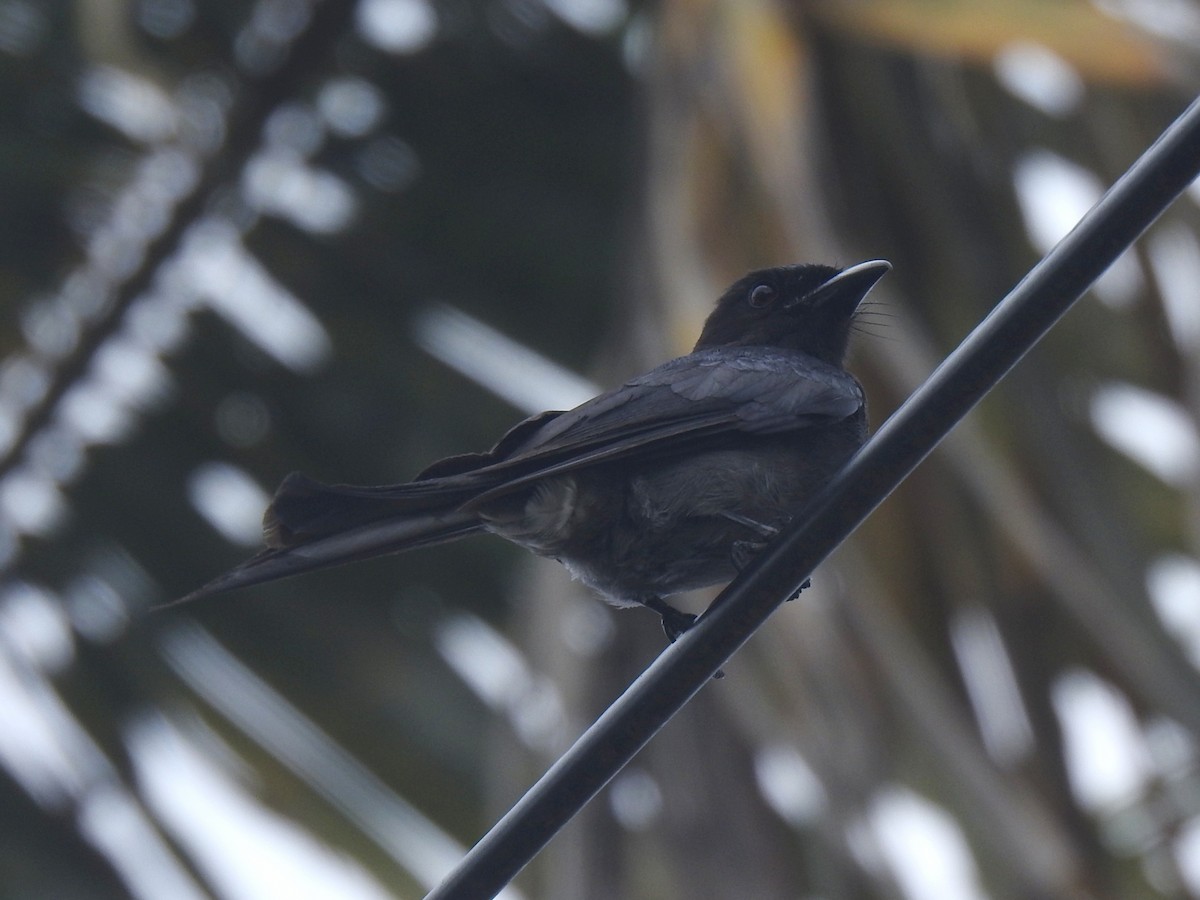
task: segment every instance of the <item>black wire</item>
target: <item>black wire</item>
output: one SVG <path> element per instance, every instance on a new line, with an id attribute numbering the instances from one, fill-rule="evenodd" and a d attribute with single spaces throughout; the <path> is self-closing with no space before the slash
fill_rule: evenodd
<path id="1" fill-rule="evenodd" d="M 540 850 L 720 668 L 781 603 L 793 595 L 821 561 L 857 527 L 928 454 L 947 432 L 997 383 L 1200 172 L 1200 100 L 1191 105 L 1083 219 L 971 333 L 812 502 L 802 515 L 719 596 L 707 613 L 638 678 L 465 857 L 440 886 L 428 894 L 425 900 L 482 900 L 498 893 Z"/>

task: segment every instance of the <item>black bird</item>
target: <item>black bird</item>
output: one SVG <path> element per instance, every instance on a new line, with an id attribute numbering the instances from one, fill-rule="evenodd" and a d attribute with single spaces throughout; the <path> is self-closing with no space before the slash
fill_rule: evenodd
<path id="1" fill-rule="evenodd" d="M 794 265 L 753 271 L 730 286 L 707 319 L 695 349 L 569 411 L 547 411 L 515 425 L 489 452 L 443 458 L 405 484 L 371 487 L 324 485 L 295 472 L 283 481 L 264 517 L 264 551 L 186 597 L 183 601 L 328 566 L 453 540 L 478 532 L 493 532 L 540 555 L 554 558 L 617 606 L 643 605 L 659 613 L 672 641 L 695 619 L 665 604 L 664 596 L 730 580 L 745 561 L 862 445 L 866 435 L 865 399 L 860 383 L 842 367 L 855 310 L 891 264 L 876 259 L 841 270 L 821 265 Z"/>

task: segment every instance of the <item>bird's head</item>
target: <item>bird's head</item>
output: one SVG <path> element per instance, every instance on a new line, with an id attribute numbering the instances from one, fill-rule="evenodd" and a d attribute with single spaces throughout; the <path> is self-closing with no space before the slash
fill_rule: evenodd
<path id="1" fill-rule="evenodd" d="M 721 297 L 705 324 L 695 349 L 718 346 L 769 346 L 803 351 L 833 365 L 841 366 L 847 347 L 850 328 L 859 305 L 874 285 L 892 266 L 884 260 L 872 260 L 843 269 L 813 264 L 790 265 L 753 271 L 734 283 Z"/>

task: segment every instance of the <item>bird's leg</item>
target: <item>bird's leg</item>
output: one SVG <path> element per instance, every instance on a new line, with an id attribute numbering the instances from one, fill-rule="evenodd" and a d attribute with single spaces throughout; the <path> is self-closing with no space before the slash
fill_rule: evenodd
<path id="1" fill-rule="evenodd" d="M 749 564 L 751 560 L 763 551 L 767 545 L 765 541 L 735 541 L 731 548 L 731 560 L 736 570 L 740 572 Z"/>
<path id="2" fill-rule="evenodd" d="M 669 642 L 673 643 L 694 624 L 697 618 L 696 616 L 676 609 L 657 596 L 651 596 L 640 600 L 641 605 L 645 606 L 660 615 L 664 632 Z"/>
<path id="3" fill-rule="evenodd" d="M 763 540 L 740 540 L 733 543 L 731 550 L 731 560 L 735 568 L 740 572 L 757 555 L 764 549 L 768 541 L 778 534 L 778 528 L 732 511 L 726 511 L 720 514 L 725 518 L 748 529 L 761 537 Z"/>
<path id="4" fill-rule="evenodd" d="M 736 523 L 744 526 L 762 536 L 765 540 L 759 541 L 734 541 L 731 550 L 732 563 L 739 572 L 744 569 L 747 564 L 765 548 L 769 540 L 778 535 L 779 529 L 775 527 L 741 515 L 733 512 L 724 512 L 723 516 Z M 794 596 L 788 598 L 789 602 L 797 598 L 801 592 L 811 586 L 811 579 L 806 579 Z"/>
<path id="5" fill-rule="evenodd" d="M 732 511 L 726 511 L 721 513 L 721 515 L 734 523 L 739 524 L 753 531 L 765 539 L 769 539 L 775 537 L 779 532 L 778 528 Z"/>
<path id="6" fill-rule="evenodd" d="M 683 612 L 674 608 L 657 596 L 640 599 L 639 603 L 660 615 L 664 632 L 669 642 L 673 644 L 677 639 L 694 625 L 698 617 L 692 614 Z M 721 679 L 725 677 L 723 670 L 718 669 L 713 675 L 713 679 Z"/>

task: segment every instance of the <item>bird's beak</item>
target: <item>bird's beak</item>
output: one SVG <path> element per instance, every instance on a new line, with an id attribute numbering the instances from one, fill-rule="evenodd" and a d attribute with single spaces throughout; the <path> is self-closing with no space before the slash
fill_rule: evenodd
<path id="1" fill-rule="evenodd" d="M 872 288 L 892 267 L 887 260 L 870 260 L 848 267 L 827 281 L 802 300 L 806 308 L 817 309 L 824 307 L 848 317 L 853 313 Z"/>

